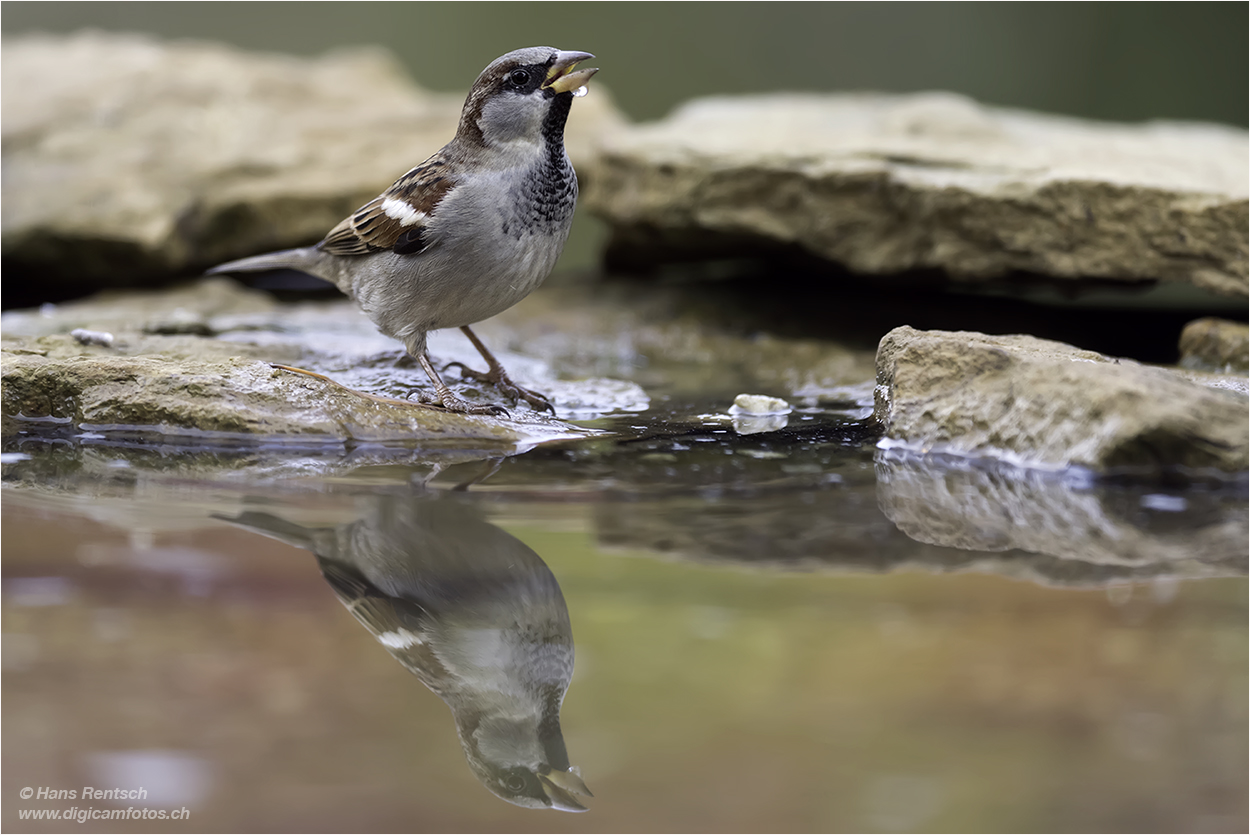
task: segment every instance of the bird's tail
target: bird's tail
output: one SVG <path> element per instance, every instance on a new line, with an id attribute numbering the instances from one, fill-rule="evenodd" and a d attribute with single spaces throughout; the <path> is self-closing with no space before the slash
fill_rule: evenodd
<path id="1" fill-rule="evenodd" d="M 248 511 L 232 517 L 216 513 L 210 514 L 211 518 L 217 519 L 264 534 L 297 547 L 313 551 L 315 530 L 266 513 Z"/>
<path id="2" fill-rule="evenodd" d="M 289 269 L 297 270 L 321 277 L 318 268 L 321 259 L 317 250 L 313 247 L 305 247 L 273 252 L 240 259 L 218 265 L 206 271 L 206 275 L 242 272 L 256 272 L 272 270 Z"/>

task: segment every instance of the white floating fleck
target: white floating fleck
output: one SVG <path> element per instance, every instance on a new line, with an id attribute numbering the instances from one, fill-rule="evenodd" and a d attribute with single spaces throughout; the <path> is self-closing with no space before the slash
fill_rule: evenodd
<path id="1" fill-rule="evenodd" d="M 787 453 L 779 451 L 773 450 L 743 449 L 737 453 L 756 459 L 784 459 L 788 457 Z M 744 434 L 752 434 L 750 433 L 741 433 Z"/>
<path id="2" fill-rule="evenodd" d="M 71 330 L 71 337 L 83 345 L 96 345 L 104 347 L 112 347 L 114 340 L 114 336 L 110 333 L 98 331 L 94 331 L 82 328 Z"/>
<path id="3" fill-rule="evenodd" d="M 763 395 L 740 394 L 735 398 L 733 406 L 729 410 L 730 415 L 747 415 L 760 416 L 789 414 L 793 409 L 788 402 L 780 398 Z"/>
<path id="4" fill-rule="evenodd" d="M 588 88 L 583 85 L 576 89 L 573 93 L 573 97 L 584 97 L 588 92 Z"/>
<path id="5" fill-rule="evenodd" d="M 1143 508 L 1167 512 L 1181 512 L 1187 509 L 1188 503 L 1184 497 L 1161 494 L 1148 494 L 1140 498 L 1140 504 Z"/>

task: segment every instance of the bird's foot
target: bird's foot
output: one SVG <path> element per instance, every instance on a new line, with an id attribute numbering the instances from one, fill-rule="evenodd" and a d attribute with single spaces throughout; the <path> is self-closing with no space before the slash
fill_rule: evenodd
<path id="1" fill-rule="evenodd" d="M 488 415 L 510 417 L 510 414 L 506 408 L 495 404 L 474 404 L 456 395 L 444 386 L 433 395 L 423 392 L 418 395 L 418 402 L 422 405 L 457 413 Z"/>
<path id="2" fill-rule="evenodd" d="M 271 367 L 293 373 L 297 373 L 323 381 L 353 395 L 381 403 L 402 406 L 417 406 L 433 409 L 468 414 L 492 415 L 510 417 L 509 412 L 504 407 L 492 404 L 475 405 L 457 396 L 444 386 L 434 396 L 421 392 L 417 394 L 417 398 L 402 399 L 359 391 L 343 385 L 322 374 L 293 366 L 271 363 Z"/>
<path id="3" fill-rule="evenodd" d="M 555 415 L 555 407 L 546 396 L 541 393 L 524 388 L 511 380 L 500 365 L 485 372 L 479 372 L 457 361 L 453 361 L 444 366 L 444 371 L 451 367 L 456 367 L 463 378 L 490 384 L 513 401 L 525 400 L 535 411 L 549 411 Z"/>

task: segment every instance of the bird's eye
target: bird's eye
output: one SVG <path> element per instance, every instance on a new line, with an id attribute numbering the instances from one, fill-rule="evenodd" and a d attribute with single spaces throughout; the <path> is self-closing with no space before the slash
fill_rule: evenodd
<path id="1" fill-rule="evenodd" d="M 511 85 L 518 87 L 524 87 L 530 80 L 530 75 L 528 71 L 523 69 L 517 69 L 508 74 L 508 80 Z"/>
<path id="2" fill-rule="evenodd" d="M 525 781 L 521 776 L 514 775 L 509 777 L 506 784 L 509 790 L 516 792 L 524 788 L 525 784 Z"/>

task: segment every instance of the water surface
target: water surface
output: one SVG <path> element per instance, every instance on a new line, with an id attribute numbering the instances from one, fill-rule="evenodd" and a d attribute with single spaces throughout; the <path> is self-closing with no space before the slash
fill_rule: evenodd
<path id="1" fill-rule="evenodd" d="M 859 410 L 800 410 L 780 429 L 745 435 L 714 403 L 664 403 L 592 423 L 617 434 L 496 459 L 383 446 L 322 451 L 131 442 L 43 428 L 9 436 L 4 459 L 4 826 L 11 831 L 61 831 L 66 825 L 19 819 L 22 808 L 188 808 L 189 821 L 89 821 L 83 831 L 685 831 L 1229 831 L 1247 828 L 1247 670 L 1244 489 L 1113 487 L 989 467 L 909 459 L 878 450 Z M 449 707 L 355 618 L 323 575 L 325 543 L 302 548 L 237 524 L 240 518 L 282 520 L 294 530 L 341 531 L 426 567 L 442 548 L 480 573 L 549 570 L 566 608 L 577 663 L 558 719 L 568 757 L 593 795 L 580 816 L 518 807 L 491 795 L 470 767 Z M 146 801 L 19 801 L 22 787 L 132 786 L 147 788 Z"/>

